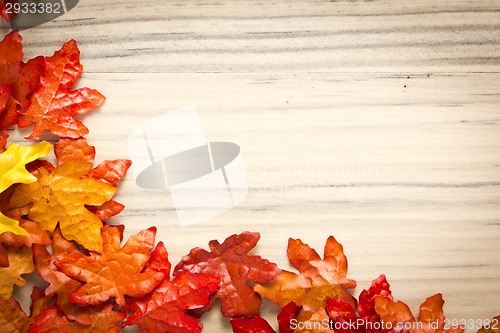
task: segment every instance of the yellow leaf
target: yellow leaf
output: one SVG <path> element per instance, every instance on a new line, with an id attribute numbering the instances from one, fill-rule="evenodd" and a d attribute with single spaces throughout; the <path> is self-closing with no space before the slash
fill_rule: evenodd
<path id="1" fill-rule="evenodd" d="M 93 251 L 102 252 L 102 240 L 101 235 L 102 221 L 84 206 L 99 206 L 110 200 L 116 192 L 116 188 L 108 183 L 92 178 L 81 178 L 87 175 L 92 167 L 91 163 L 69 161 L 57 167 L 52 174 L 43 168 L 38 169 L 40 176 L 37 182 L 17 187 L 10 201 L 11 207 L 22 207 L 28 204 L 33 203 L 28 216 L 30 220 L 37 222 L 42 229 L 53 232 L 59 222 L 63 236 L 68 240 L 74 240 L 89 250 Z"/>
<path id="2" fill-rule="evenodd" d="M 36 182 L 37 178 L 27 171 L 25 167 L 26 164 L 35 160 L 48 154 L 53 147 L 47 142 L 41 142 L 30 146 L 22 146 L 13 142 L 3 153 L 0 153 L 0 192 L 2 192 L 15 183 L 22 183 L 27 184 Z M 0 234 L 6 232 L 11 232 L 18 235 L 28 236 L 28 232 L 18 225 L 18 221 L 7 217 L 0 213 Z"/>
<path id="3" fill-rule="evenodd" d="M 13 286 L 16 285 L 21 287 L 25 285 L 26 281 L 19 275 L 34 272 L 34 264 L 33 264 L 31 248 L 27 247 L 20 248 L 22 249 L 12 248 L 8 249 L 9 267 L 0 267 L 0 297 L 7 300 L 12 296 Z"/>

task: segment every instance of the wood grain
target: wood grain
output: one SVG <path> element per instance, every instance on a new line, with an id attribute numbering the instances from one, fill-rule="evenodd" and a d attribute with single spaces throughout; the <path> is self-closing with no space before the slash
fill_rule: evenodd
<path id="1" fill-rule="evenodd" d="M 92 130 L 88 140 L 97 147 L 97 160 L 128 157 L 127 136 L 137 124 L 159 114 L 193 103 L 197 106 L 208 141 L 230 141 L 240 145 L 247 169 L 249 195 L 241 205 L 222 215 L 191 227 L 180 228 L 169 192 L 140 189 L 131 175 L 122 183 L 118 199 L 128 208 L 112 222 L 125 224 L 128 235 L 151 225 L 159 226 L 159 239 L 165 240 L 173 263 L 193 247 L 246 230 L 262 232 L 258 252 L 288 268 L 285 252 L 288 237 L 300 237 L 320 252 L 328 235 L 333 234 L 343 245 L 349 259 L 351 277 L 359 282 L 358 292 L 383 272 L 392 283 L 395 297 L 408 302 L 414 312 L 426 297 L 441 291 L 446 301 L 445 312 L 450 319 L 487 319 L 499 314 L 500 287 L 500 49 L 499 45 L 500 5 L 499 1 L 239 1 L 145 1 L 138 3 L 85 0 L 72 11 L 53 22 L 23 32 L 26 57 L 52 53 L 63 41 L 74 37 L 81 47 L 85 73 L 79 84 L 98 89 L 109 99 L 100 110 L 83 118 Z M 203 320 L 207 332 L 229 332 L 229 328 L 215 311 Z"/>
<path id="2" fill-rule="evenodd" d="M 26 31 L 25 35 L 30 55 L 53 52 L 52 46 L 73 37 L 80 42 L 87 72 L 260 72 L 430 72 L 436 71 L 453 72 L 498 72 L 500 56 L 499 45 L 500 5 L 497 0 L 481 1 L 299 1 L 143 1 L 131 4 L 127 1 L 110 2 L 103 0 L 82 1 L 75 10 L 48 24 Z"/>

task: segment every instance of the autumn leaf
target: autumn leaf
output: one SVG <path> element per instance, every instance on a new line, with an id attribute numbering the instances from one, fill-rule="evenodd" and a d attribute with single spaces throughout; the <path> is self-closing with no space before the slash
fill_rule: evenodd
<path id="1" fill-rule="evenodd" d="M 4 267 L 8 266 L 8 260 L 5 253 L 5 259 L 2 255 L 4 245 L 11 247 L 15 247 L 20 248 L 24 246 L 30 247 L 34 244 L 45 245 L 49 245 L 51 241 L 47 233 L 39 227 L 38 223 L 23 219 L 23 216 L 28 214 L 29 210 L 29 206 L 12 209 L 9 204 L 10 198 L 15 190 L 17 184 L 11 186 L 5 191 L 0 193 L 0 211 L 6 216 L 16 220 L 19 222 L 19 226 L 28 232 L 29 236 L 23 236 L 14 234 L 11 232 L 5 232 L 0 234 L 0 266 Z"/>
<path id="2" fill-rule="evenodd" d="M 28 323 L 28 317 L 22 309 L 20 305 L 17 300 L 11 298 L 7 300 L 0 297 L 0 331 L 3 333 L 21 333 Z"/>
<path id="3" fill-rule="evenodd" d="M 19 185 L 10 200 L 11 207 L 21 207 L 33 203 L 28 215 L 29 219 L 38 223 L 42 229 L 52 232 L 59 223 L 63 236 L 69 240 L 74 240 L 89 250 L 102 252 L 102 240 L 100 232 L 102 225 L 102 221 L 85 207 L 85 205 L 101 205 L 110 200 L 116 192 L 116 188 L 109 184 L 92 178 L 81 178 L 88 174 L 91 168 L 91 163 L 67 162 L 56 168 L 54 172 L 50 173 L 43 168 L 37 169 L 41 176 L 37 182 L 27 185 Z"/>
<path id="4" fill-rule="evenodd" d="M 302 306 L 298 306 L 295 302 L 291 302 L 282 308 L 280 312 L 277 317 L 279 328 L 279 333 L 293 333 L 295 325 L 294 324 L 302 309 Z"/>
<path id="5" fill-rule="evenodd" d="M 27 184 L 35 182 L 37 179 L 24 168 L 26 164 L 38 158 L 46 156 L 53 146 L 46 142 L 41 142 L 36 144 L 28 146 L 22 146 L 16 143 L 12 143 L 7 150 L 0 154 L 0 192 L 2 192 L 15 183 L 23 183 Z"/>
<path id="6" fill-rule="evenodd" d="M 27 283 L 21 275 L 33 272 L 34 268 L 31 249 L 27 247 L 23 247 L 22 249 L 12 248 L 7 249 L 8 255 L 9 267 L 0 267 L 0 298 L 7 300 L 12 296 L 14 285 L 22 287 Z"/>
<path id="7" fill-rule="evenodd" d="M 156 231 L 155 226 L 130 237 L 124 246 L 120 248 L 121 233 L 119 228 L 105 225 L 102 229 L 103 249 L 102 254 L 92 253 L 88 256 L 75 252 L 62 254 L 54 262 L 55 266 L 62 272 L 72 278 L 86 283 L 74 292 L 68 300 L 82 306 L 102 303 L 114 296 L 119 306 L 126 305 L 125 295 L 133 297 L 141 297 L 152 291 L 162 281 L 164 274 L 160 272 L 142 272 L 150 257 L 150 251 L 153 247 Z"/>
<path id="8" fill-rule="evenodd" d="M 8 94 L 8 100 L 0 102 L 0 128 L 0 132 L 10 128 L 18 122 L 18 111 L 22 111 L 29 106 L 30 102 L 28 98 L 37 87 L 39 83 L 41 75 L 44 69 L 44 61 L 43 57 L 37 57 L 31 60 L 26 63 L 22 62 L 23 55 L 22 48 L 22 39 L 19 33 L 14 30 L 5 36 L 5 37 L 0 43 L 0 85 L 4 87 L 2 95 L 4 100 Z M 1 105 L 4 104 L 3 109 Z"/>
<path id="9" fill-rule="evenodd" d="M 113 185 L 113 186 L 117 186 L 117 182 L 122 179 L 125 174 L 130 166 L 132 162 L 126 159 L 120 159 L 116 160 L 107 160 L 103 162 L 89 172 L 89 176 L 93 178 L 103 180 Z"/>
<path id="10" fill-rule="evenodd" d="M 69 161 L 75 162 L 75 161 L 91 163 L 92 164 L 94 163 L 95 155 L 96 154 L 95 147 L 89 145 L 86 139 L 82 137 L 76 139 L 68 138 L 62 138 L 56 143 L 54 147 L 54 152 L 59 166 L 60 165 Z"/>
<path id="11" fill-rule="evenodd" d="M 231 318 L 230 321 L 234 333 L 253 333 L 257 332 L 268 333 L 275 333 L 275 332 L 266 320 L 259 316 L 247 318 L 243 317 L 235 318 Z M 302 307 L 297 305 L 293 301 L 284 307 L 283 307 L 277 317 L 277 319 L 279 328 L 278 333 L 293 333 L 295 328 L 297 327 L 297 318 L 301 311 Z"/>
<path id="12" fill-rule="evenodd" d="M 298 306 L 302 306 L 302 310 L 297 319 L 301 322 L 305 322 L 320 309 L 325 309 L 327 298 L 339 298 L 356 306 L 356 301 L 347 291 L 347 289 L 356 287 L 356 282 L 347 278 L 347 260 L 343 252 L 342 246 L 336 241 L 334 237 L 330 236 L 325 244 L 324 259 L 321 259 L 318 253 L 300 240 L 289 239 L 287 251 L 290 263 L 299 270 L 300 274 L 284 271 L 272 281 L 265 284 L 259 284 L 254 287 L 255 291 L 282 307 L 294 301 Z"/>
<path id="13" fill-rule="evenodd" d="M 500 333 L 500 315 L 494 318 L 486 323 L 484 325 L 481 329 L 478 330 L 478 333 Z"/>
<path id="14" fill-rule="evenodd" d="M 59 312 L 55 306 L 46 307 L 28 330 L 27 333 L 58 333 L 62 332 L 81 333 L 94 333 L 111 332 L 119 333 L 120 331 L 117 326 L 118 322 L 122 321 L 125 316 L 123 312 L 113 310 L 113 305 L 109 303 L 105 303 L 94 308 L 91 314 L 91 325 L 86 325 L 70 320 L 65 316 Z"/>
<path id="15" fill-rule="evenodd" d="M 122 325 L 122 327 L 138 324 L 141 333 L 169 332 L 174 333 L 178 332 L 188 333 L 201 332 L 201 325 L 196 318 L 192 317 L 185 313 L 186 310 L 198 309 L 204 306 L 209 302 L 209 298 L 216 290 L 221 279 L 216 276 L 199 274 L 195 275 L 188 271 L 183 271 L 171 281 L 169 280 L 170 274 L 170 264 L 168 260 L 168 254 L 162 242 L 160 242 L 152 253 L 150 261 L 144 272 L 162 272 L 165 276 L 162 284 L 155 289 L 152 294 L 140 299 L 137 298 L 130 300 L 125 308 L 134 312 Z"/>
<path id="16" fill-rule="evenodd" d="M 43 308 L 52 305 L 53 301 L 51 298 L 45 297 L 43 290 L 36 286 L 34 286 L 31 295 L 30 315 L 28 317 L 21 307 L 18 301 L 13 298 L 6 300 L 0 297 L 0 331 L 3 333 L 23 333 L 27 331 L 29 327 L 40 314 Z"/>
<path id="17" fill-rule="evenodd" d="M 45 58 L 45 70 L 40 79 L 40 84 L 31 97 L 31 104 L 28 109 L 20 114 L 18 123 L 19 127 L 26 127 L 34 123 L 33 133 L 27 139 L 37 140 L 46 128 L 53 134 L 60 137 L 78 138 L 88 134 L 88 129 L 82 122 L 72 117 L 84 114 L 101 105 L 105 99 L 98 91 L 86 88 L 81 88 L 74 90 L 70 90 L 82 71 L 82 66 L 79 60 L 80 53 L 76 41 L 71 40 L 62 46 L 60 50 L 55 52 L 53 56 Z"/>
<path id="18" fill-rule="evenodd" d="M 38 224 L 34 222 L 28 221 L 20 218 L 19 226 L 28 232 L 30 236 L 22 236 L 16 235 L 10 232 L 7 232 L 0 234 L 0 267 L 6 267 L 9 265 L 8 260 L 7 250 L 5 250 L 5 246 L 21 248 L 23 246 L 31 247 L 35 244 L 43 245 L 47 245 L 51 243 L 50 239 L 46 232 L 39 228 Z"/>
<path id="19" fill-rule="evenodd" d="M 10 100 L 10 84 L 6 84 L 0 84 L 0 117 L 6 108 L 8 106 L 7 105 Z"/>
<path id="20" fill-rule="evenodd" d="M 6 150 L 6 146 L 8 137 L 8 134 L 4 132 L 0 132 L 0 153 L 4 152 Z"/>
<path id="21" fill-rule="evenodd" d="M 182 270 L 188 270 L 195 274 L 206 274 L 219 276 L 222 281 L 215 295 L 220 301 L 222 314 L 226 317 L 250 317 L 258 315 L 262 302 L 258 294 L 254 292 L 249 283 L 265 283 L 270 281 L 280 273 L 280 269 L 273 263 L 258 256 L 247 255 L 256 245 L 260 237 L 259 233 L 244 232 L 243 234 L 229 236 L 222 244 L 215 240 L 209 242 L 210 252 L 200 248 L 193 248 L 188 255 L 183 257 L 174 270 L 174 275 L 178 275 Z"/>
<path id="22" fill-rule="evenodd" d="M 275 333 L 274 329 L 271 327 L 267 321 L 259 316 L 248 318 L 232 318 L 230 321 L 231 326 L 234 333 Z"/>
<path id="23" fill-rule="evenodd" d="M 52 249 L 52 254 L 49 253 L 45 247 L 37 245 L 33 245 L 33 259 L 36 273 L 44 280 L 50 284 L 44 291 L 45 295 L 49 297 L 56 295 L 58 309 L 70 319 L 80 323 L 90 325 L 91 319 L 88 307 L 83 307 L 70 303 L 69 299 L 74 292 L 83 285 L 81 282 L 72 279 L 65 274 L 59 271 L 53 262 L 57 258 L 67 253 L 80 252 L 74 244 L 64 239 L 59 228 L 56 228 L 53 234 Z"/>
<path id="24" fill-rule="evenodd" d="M 463 332 L 463 327 L 459 326 L 455 326 L 448 329 L 444 329 L 445 318 L 442 309 L 444 302 L 442 295 L 439 293 L 426 299 L 421 305 L 418 320 L 414 319 L 412 312 L 406 304 L 400 301 L 395 302 L 388 297 L 380 296 L 375 296 L 375 311 L 380 315 L 380 319 L 386 327 L 391 327 L 395 328 L 400 327 L 406 323 L 413 323 L 410 327 L 409 333 L 458 333 Z"/>
<path id="25" fill-rule="evenodd" d="M 60 165 L 66 162 L 74 162 L 93 163 L 95 158 L 95 148 L 89 145 L 85 138 L 72 139 L 70 138 L 61 138 L 54 149 L 58 164 Z M 108 160 L 104 161 L 96 167 L 90 170 L 88 174 L 82 178 L 86 178 L 90 177 L 96 179 L 106 182 L 116 187 L 118 183 L 125 175 L 131 164 L 131 160 L 121 159 L 116 160 Z M 87 205 L 86 208 L 102 220 L 106 220 L 119 213 L 124 209 L 124 205 L 112 200 L 110 200 L 99 206 L 91 206 Z"/>
<path id="26" fill-rule="evenodd" d="M 34 145 L 28 146 L 22 146 L 16 143 L 12 143 L 3 153 L 0 153 L 0 193 L 4 191 L 13 184 L 18 183 L 29 184 L 37 181 L 37 178 L 27 171 L 25 167 L 26 164 L 37 159 L 38 158 L 46 156 L 53 146 L 46 142 L 41 142 Z M 23 228 L 19 227 L 17 220 L 7 217 L 0 212 L 0 233 L 9 232 L 19 235 L 29 236 L 29 234 Z"/>
<path id="27" fill-rule="evenodd" d="M 327 299 L 326 310 L 334 326 L 337 333 L 362 333 L 369 332 L 373 333 L 378 332 L 385 332 L 380 316 L 375 312 L 375 297 L 382 296 L 392 301 L 392 295 L 390 290 L 390 286 L 386 279 L 385 275 L 382 275 L 373 281 L 369 289 L 361 291 L 359 298 L 359 302 L 357 312 L 353 305 L 341 299 Z"/>

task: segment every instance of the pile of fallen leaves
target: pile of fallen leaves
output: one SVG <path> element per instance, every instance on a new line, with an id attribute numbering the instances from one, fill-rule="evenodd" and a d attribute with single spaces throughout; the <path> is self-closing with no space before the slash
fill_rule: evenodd
<path id="1" fill-rule="evenodd" d="M 461 332 L 463 327 L 446 327 L 442 309 L 444 302 L 440 294 L 428 298 L 421 304 L 419 317 L 415 319 L 405 302 L 394 301 L 385 276 L 380 276 L 357 299 L 348 292 L 357 285 L 355 281 L 347 278 L 347 261 L 341 245 L 331 236 L 327 239 L 322 259 L 316 251 L 297 239 L 290 239 L 287 251 L 290 263 L 298 272 L 280 270 L 277 265 L 257 255 L 249 254 L 259 241 L 259 233 L 246 232 L 228 237 L 222 244 L 214 240 L 209 243 L 209 250 L 194 248 L 172 270 L 167 251 L 162 241 L 155 244 L 156 227 L 152 227 L 132 236 L 121 246 L 124 227 L 104 222 L 125 207 L 112 199 L 131 162 L 127 160 L 111 160 L 94 166 L 95 150 L 84 137 L 89 131 L 82 122 L 74 118 L 100 106 L 106 100 L 98 91 L 86 88 L 71 89 L 82 71 L 77 44 L 73 39 L 49 57 L 37 57 L 23 63 L 21 36 L 13 30 L 0 43 L 0 332 L 119 332 L 119 327 L 138 325 L 140 332 L 201 332 L 203 314 L 210 311 L 217 299 L 223 316 L 229 319 L 234 332 L 275 332 L 271 325 L 259 315 L 264 296 L 282 308 L 276 320 L 280 332 L 338 332 L 343 333 L 366 332 Z M 22 275 L 36 273 L 44 282 L 32 289 L 30 315 L 25 313 L 13 295 L 14 288 L 23 287 L 26 283 Z M 33 125 L 33 131 L 26 139 L 36 141 L 32 144 L 8 143 L 9 131 Z M 498 332 L 498 317 L 482 328 L 481 332 Z M 38 140 L 45 129 L 53 134 L 55 145 Z M 57 161 L 56 166 L 43 158 L 53 149 Z"/>

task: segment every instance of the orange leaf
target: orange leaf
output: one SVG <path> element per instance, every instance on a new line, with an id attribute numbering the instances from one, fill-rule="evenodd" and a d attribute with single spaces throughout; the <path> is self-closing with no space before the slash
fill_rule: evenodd
<path id="1" fill-rule="evenodd" d="M 22 249 L 10 248 L 8 250 L 8 255 L 9 267 L 0 267 L 0 298 L 7 300 L 12 296 L 14 285 L 23 286 L 27 283 L 21 276 L 22 274 L 31 273 L 34 269 L 32 258 L 32 253 L 30 248 L 24 247 Z"/>
<path id="2" fill-rule="evenodd" d="M 35 90 L 39 83 L 44 67 L 44 62 L 43 57 L 38 57 L 31 60 L 26 64 L 22 62 L 23 55 L 22 50 L 22 39 L 17 31 L 11 31 L 0 43 L 0 85 L 3 87 L 0 100 L 6 99 L 7 89 L 9 97 L 7 101 L 0 101 L 0 132 L 7 129 L 18 122 L 18 110 L 21 111 L 29 106 L 29 95 Z"/>
<path id="3" fill-rule="evenodd" d="M 100 333 L 104 332 L 108 333 L 118 333 L 120 332 L 117 326 L 117 322 L 120 322 L 125 316 L 124 312 L 114 311 L 112 304 L 103 304 L 94 308 L 91 315 L 91 325 L 84 325 L 74 321 L 70 321 L 67 317 L 58 312 L 57 308 L 54 306 L 46 307 L 28 330 L 27 333 L 58 333 L 62 332 L 81 333 Z"/>
<path id="4" fill-rule="evenodd" d="M 160 286 L 155 289 L 153 293 L 141 299 L 132 299 L 127 304 L 126 309 L 134 311 L 121 326 L 123 327 L 138 324 L 141 333 L 152 332 L 172 332 L 199 333 L 201 330 L 201 326 L 197 320 L 185 313 L 185 310 L 199 309 L 209 303 L 209 296 L 213 294 L 216 290 L 221 278 L 212 275 L 194 274 L 188 271 L 183 271 L 170 282 L 169 277 L 170 264 L 168 261 L 168 254 L 162 242 L 160 242 L 152 253 L 150 261 L 144 272 L 157 271 L 165 273 L 165 278 Z"/>
<path id="5" fill-rule="evenodd" d="M 83 137 L 75 139 L 69 138 L 61 138 L 58 143 L 56 143 L 54 148 L 54 152 L 56 156 L 58 164 L 60 165 L 68 161 L 76 161 L 92 163 L 94 162 L 95 154 L 95 147 L 88 145 L 87 140 Z"/>
<path id="6" fill-rule="evenodd" d="M 325 246 L 324 259 L 321 259 L 317 252 L 299 240 L 289 239 L 287 254 L 291 264 L 299 270 L 300 274 L 284 271 L 269 283 L 256 285 L 254 289 L 261 295 L 271 300 L 282 308 L 292 302 L 303 308 L 297 319 L 300 322 L 306 322 L 319 310 L 325 308 L 327 298 L 338 298 L 355 305 L 356 301 L 346 290 L 355 287 L 357 282 L 346 278 L 347 266 L 347 260 L 343 252 L 342 246 L 336 241 L 334 237 L 330 236 L 327 241 Z"/>
<path id="7" fill-rule="evenodd" d="M 414 318 L 408 306 L 404 303 L 400 301 L 395 302 L 388 297 L 380 296 L 375 296 L 375 309 L 385 326 L 394 328 L 409 327 L 409 333 L 458 333 L 462 332 L 464 328 L 459 326 L 444 330 L 444 325 L 445 319 L 442 308 L 444 303 L 441 294 L 437 294 L 426 299 L 421 305 L 418 321 Z M 409 322 L 412 325 L 404 325 Z"/>
<path id="8" fill-rule="evenodd" d="M 21 127 L 26 127 L 34 123 L 33 133 L 27 139 L 37 140 L 45 128 L 55 135 L 61 137 L 77 138 L 88 134 L 88 130 L 83 123 L 72 117 L 86 113 L 101 105 L 105 99 L 98 91 L 85 88 L 70 90 L 76 80 L 82 72 L 82 66 L 79 60 L 80 52 L 75 41 L 71 40 L 62 46 L 60 50 L 55 52 L 53 56 L 45 58 L 45 71 L 41 77 L 39 86 L 31 98 L 31 104 L 25 112 L 20 113 L 18 124 Z"/>
<path id="9" fill-rule="evenodd" d="M 76 246 L 72 243 L 66 240 L 62 237 L 59 227 L 53 232 L 52 255 L 42 246 L 34 245 L 32 250 L 35 270 L 42 279 L 50 284 L 44 291 L 46 296 L 50 296 L 57 295 L 57 305 L 60 311 L 70 319 L 77 321 L 83 324 L 91 324 L 91 320 L 88 309 L 76 305 L 69 302 L 70 295 L 83 285 L 82 283 L 71 278 L 59 271 L 53 262 L 57 257 L 66 253 L 79 252 Z"/>
<path id="10" fill-rule="evenodd" d="M 115 297 L 117 303 L 121 306 L 125 305 L 125 294 L 134 297 L 141 297 L 152 291 L 163 280 L 164 274 L 160 272 L 142 272 L 150 257 L 150 251 L 153 246 L 156 232 L 156 228 L 150 228 L 132 236 L 122 248 L 120 248 L 121 234 L 119 228 L 105 225 L 102 230 L 102 236 L 104 245 L 102 254 L 92 253 L 88 256 L 76 252 L 66 253 L 58 257 L 54 263 L 58 269 L 70 277 L 86 283 L 81 287 L 70 297 L 70 301 L 80 305 L 85 305 L 102 303 L 111 297 Z"/>
<path id="11" fill-rule="evenodd" d="M 43 308 L 52 305 L 52 299 L 45 297 L 42 290 L 35 286 L 32 291 L 31 296 L 30 316 L 28 317 L 19 304 L 14 298 L 7 300 L 0 298 L 0 331 L 3 333 L 22 333 L 26 332 L 28 328 L 40 314 Z"/>
<path id="12" fill-rule="evenodd" d="M 7 300 L 0 298 L 0 331 L 3 333 L 21 333 L 24 329 L 28 323 L 28 317 L 22 309 L 20 305 L 16 300 L 12 298 Z"/>
<path id="13" fill-rule="evenodd" d="M 104 182 L 91 178 L 80 179 L 88 174 L 91 167 L 91 163 L 66 162 L 56 168 L 51 175 L 44 168 L 38 169 L 40 176 L 37 182 L 27 185 L 23 184 L 17 187 L 10 201 L 11 207 L 21 207 L 33 202 L 33 204 L 28 215 L 29 219 L 38 223 L 42 229 L 52 232 L 59 222 L 63 236 L 69 240 L 75 240 L 89 250 L 102 252 L 102 241 L 100 233 L 102 222 L 97 216 L 84 207 L 87 205 L 101 205 L 110 200 L 116 192 L 116 188 Z"/>
<path id="14" fill-rule="evenodd" d="M 130 160 L 122 159 L 116 160 L 107 160 L 103 162 L 89 172 L 89 176 L 93 178 L 103 180 L 113 185 L 113 186 L 117 186 L 117 182 L 122 179 L 130 166 L 132 162 Z"/>
<path id="15" fill-rule="evenodd" d="M 192 249 L 188 255 L 183 257 L 180 263 L 175 267 L 174 275 L 178 275 L 182 270 L 188 270 L 195 274 L 200 273 L 219 276 L 222 280 L 218 290 L 215 295 L 220 301 L 222 314 L 227 317 L 249 317 L 257 315 L 262 302 L 259 295 L 255 293 L 249 283 L 264 283 L 271 280 L 280 273 L 279 268 L 273 263 L 258 256 L 251 256 L 247 253 L 255 247 L 261 236 L 257 233 L 245 232 L 239 235 L 233 235 L 229 237 L 221 244 L 217 241 L 209 241 L 211 252 L 198 248 Z"/>

